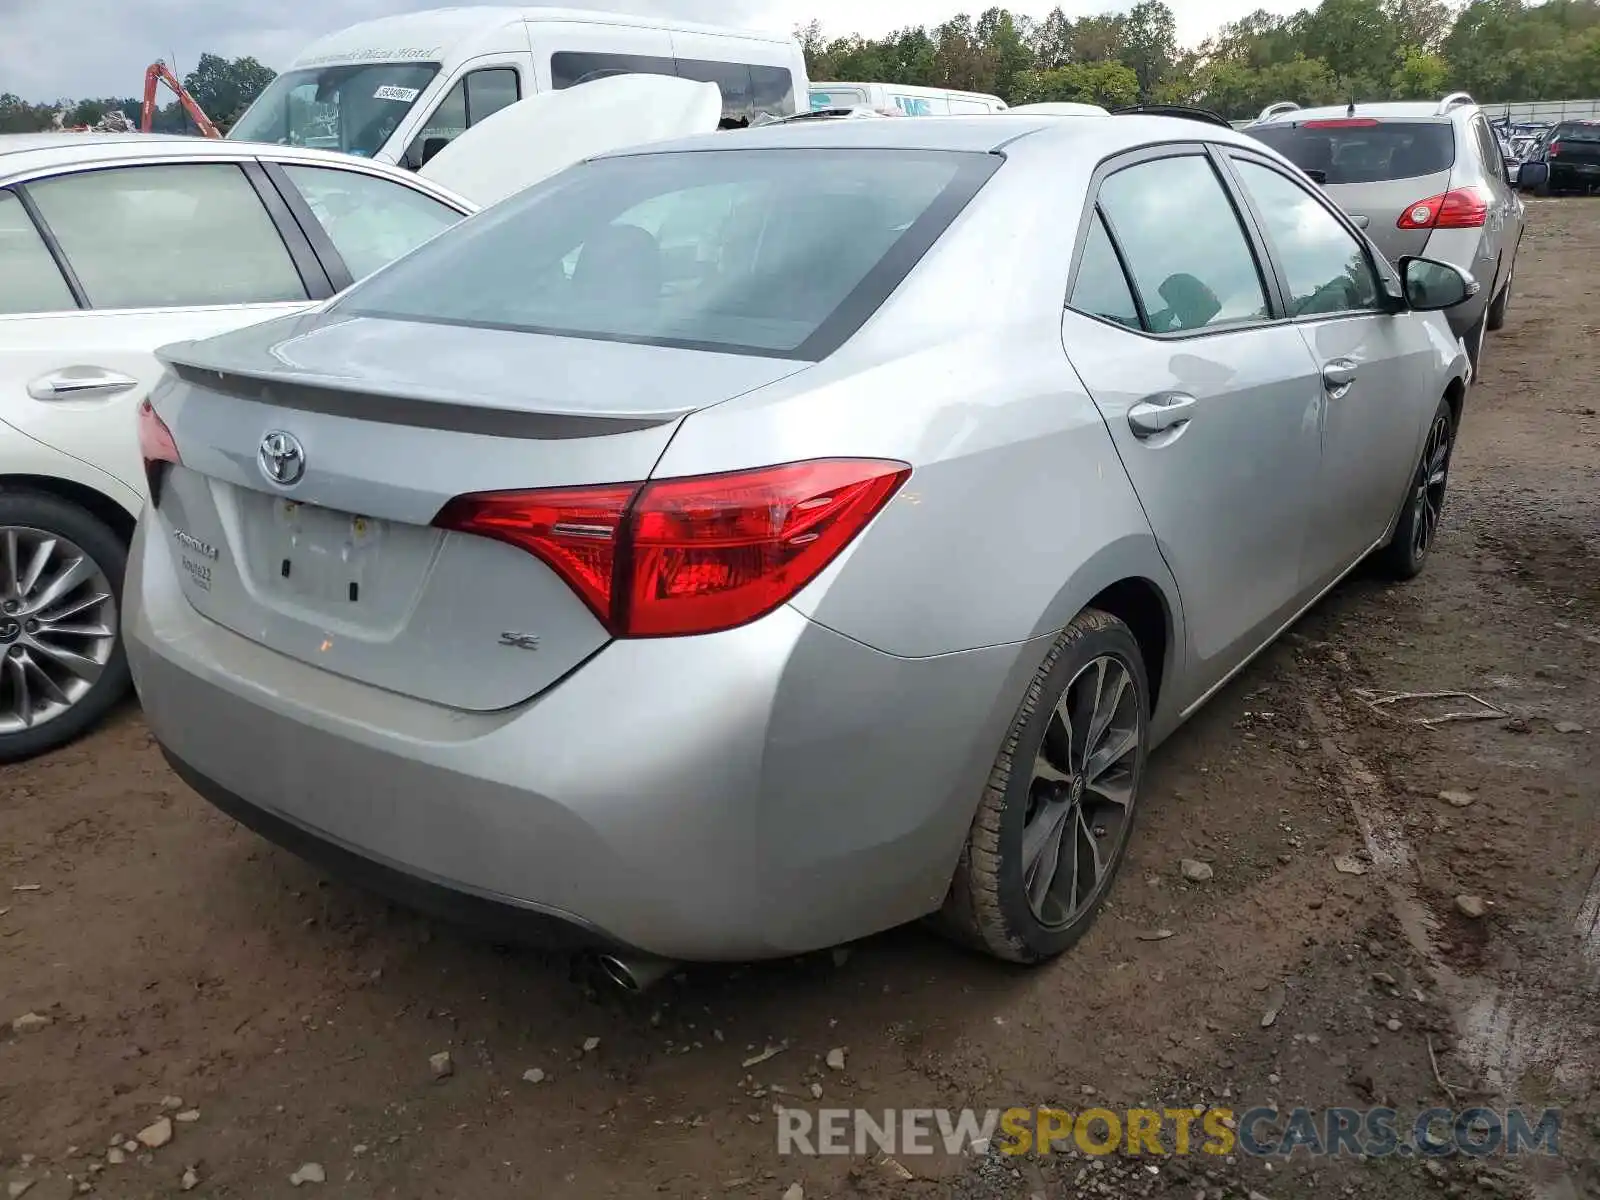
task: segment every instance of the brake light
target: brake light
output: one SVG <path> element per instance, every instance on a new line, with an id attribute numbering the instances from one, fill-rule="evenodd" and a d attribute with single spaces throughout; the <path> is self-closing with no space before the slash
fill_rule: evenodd
<path id="1" fill-rule="evenodd" d="M 161 480 L 169 466 L 181 464 L 181 458 L 171 431 L 154 409 L 150 400 L 146 397 L 137 409 L 137 436 L 145 472 L 151 504 L 158 502 Z"/>
<path id="2" fill-rule="evenodd" d="M 1488 207 L 1487 202 L 1476 190 L 1458 189 L 1417 202 L 1406 209 L 1397 221 L 1397 228 L 1407 230 L 1440 228 L 1444 229 L 1482 227 L 1486 224 Z"/>
<path id="3" fill-rule="evenodd" d="M 1301 128 L 1312 129 L 1355 128 L 1367 128 L 1379 126 L 1379 121 L 1372 118 L 1340 118 L 1305 121 Z"/>
<path id="4" fill-rule="evenodd" d="M 1548 157 L 1552 158 L 1559 156 L 1561 149 L 1561 143 L 1557 141 L 1550 144 L 1548 151 Z"/>
<path id="5" fill-rule="evenodd" d="M 535 554 L 567 582 L 615 637 L 657 637 L 709 633 L 746 624 L 784 604 L 834 560 L 910 476 L 910 467 L 901 462 L 828 458 L 733 473 L 584 488 L 472 494 L 452 499 L 433 521 L 437 527 L 501 540 Z"/>

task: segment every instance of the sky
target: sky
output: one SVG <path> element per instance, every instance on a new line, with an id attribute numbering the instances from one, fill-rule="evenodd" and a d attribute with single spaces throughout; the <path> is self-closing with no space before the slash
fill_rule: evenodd
<path id="1" fill-rule="evenodd" d="M 138 95 L 146 66 L 159 57 L 175 63 L 180 76 L 193 68 L 202 50 L 234 57 L 249 55 L 279 71 L 313 38 L 361 20 L 440 5 L 448 0 L 0 0 L 0 93 L 13 92 L 33 102 L 66 98 Z M 566 0 L 567 5 L 675 16 L 712 23 L 787 30 L 816 17 L 830 36 L 854 33 L 875 37 L 912 24 L 936 25 L 962 9 L 976 13 L 996 1 L 992 0 L 879 0 L 597 0 Z M 1310 0 L 1169 0 L 1182 44 L 1195 44 L 1222 24 L 1260 8 L 1286 13 L 1305 6 Z M 1062 7 L 1071 16 L 1130 7 L 1133 1 L 1063 0 Z M 1017 12 L 1041 17 L 1055 5 L 1051 0 L 1019 0 L 1006 6 Z"/>

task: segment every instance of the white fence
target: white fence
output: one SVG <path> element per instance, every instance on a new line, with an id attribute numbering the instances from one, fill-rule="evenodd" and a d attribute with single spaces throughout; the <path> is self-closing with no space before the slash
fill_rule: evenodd
<path id="1" fill-rule="evenodd" d="M 1491 120 L 1514 124 L 1552 124 L 1565 120 L 1600 119 L 1600 99 L 1580 99 L 1576 100 L 1481 104 L 1481 110 Z"/>

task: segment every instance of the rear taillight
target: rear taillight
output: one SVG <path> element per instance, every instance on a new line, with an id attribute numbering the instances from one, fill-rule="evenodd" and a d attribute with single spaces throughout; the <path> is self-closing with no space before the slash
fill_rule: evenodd
<path id="1" fill-rule="evenodd" d="M 1472 188 L 1458 189 L 1417 202 L 1406 209 L 1397 221 L 1397 228 L 1405 230 L 1465 228 L 1482 227 L 1486 224 L 1488 208 L 1486 199 Z"/>
<path id="2" fill-rule="evenodd" d="M 437 527 L 505 541 L 537 555 L 571 586 L 615 637 L 654 637 L 709 633 L 749 623 L 785 603 L 835 559 L 900 487 L 911 472 L 906 463 L 829 458 L 734 473 L 585 488 L 474 494 L 451 500 L 434 519 Z"/>
<path id="3" fill-rule="evenodd" d="M 1561 143 L 1558 141 L 1552 143 L 1549 147 L 1547 153 L 1549 157 L 1553 158 L 1559 156 L 1561 149 Z"/>
<path id="4" fill-rule="evenodd" d="M 158 501 L 162 477 L 170 466 L 182 464 L 177 447 L 169 428 L 155 411 L 149 399 L 144 399 L 137 410 L 137 436 L 145 472 L 150 500 L 153 505 Z"/>

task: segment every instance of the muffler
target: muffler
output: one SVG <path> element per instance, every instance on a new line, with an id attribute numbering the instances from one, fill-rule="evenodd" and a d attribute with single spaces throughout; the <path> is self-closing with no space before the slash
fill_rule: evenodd
<path id="1" fill-rule="evenodd" d="M 650 957 L 626 957 L 603 953 L 598 959 L 600 970 L 607 979 L 626 992 L 638 994 L 647 990 L 676 969 L 678 964 L 672 961 Z"/>

